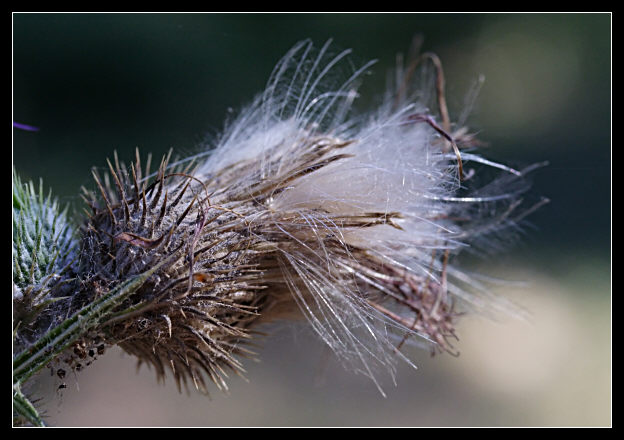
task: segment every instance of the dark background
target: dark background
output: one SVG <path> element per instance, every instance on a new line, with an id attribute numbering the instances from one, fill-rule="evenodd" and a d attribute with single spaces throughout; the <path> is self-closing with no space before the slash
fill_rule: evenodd
<path id="1" fill-rule="evenodd" d="M 115 149 L 123 160 L 133 158 L 135 146 L 159 156 L 172 147 L 180 155 L 198 151 L 220 132 L 229 109 L 237 110 L 262 90 L 276 62 L 300 39 L 311 38 L 319 46 L 332 37 L 338 47 L 353 48 L 356 60 L 379 59 L 362 89 L 362 104 L 370 103 L 374 94 L 383 92 L 387 70 L 393 66 L 397 52 L 406 52 L 415 34 L 424 36 L 423 50 L 436 52 L 444 63 L 451 117 L 460 115 L 466 95 L 481 73 L 486 78 L 468 122 L 489 145 L 483 155 L 516 166 L 548 160 L 550 165 L 534 173 L 533 193 L 551 198 L 551 203 L 530 216 L 525 238 L 512 253 L 497 260 L 506 270 L 519 267 L 535 271 L 562 288 L 564 303 L 569 295 L 589 301 L 603 301 L 595 319 L 609 321 L 611 221 L 611 16 L 607 14 L 100 14 L 14 14 L 13 19 L 13 120 L 41 128 L 38 132 L 13 131 L 13 163 L 23 179 L 43 179 L 64 202 L 72 203 L 73 212 L 79 212 L 78 187 L 91 184 L 90 167 L 104 165 Z M 459 423 L 495 423 L 486 418 L 459 418 Z M 608 347 L 598 355 L 608 364 Z M 560 419 L 574 424 L 579 418 Z M 323 422 L 304 418 L 311 424 Z"/>

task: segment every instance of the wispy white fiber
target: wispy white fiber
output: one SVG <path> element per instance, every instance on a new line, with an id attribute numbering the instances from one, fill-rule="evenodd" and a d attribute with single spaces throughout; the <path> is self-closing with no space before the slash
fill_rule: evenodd
<path id="1" fill-rule="evenodd" d="M 228 200 L 235 193 L 253 197 L 258 186 L 276 186 L 271 196 L 260 200 L 252 222 L 265 221 L 294 245 L 280 247 L 280 268 L 293 297 L 314 330 L 348 366 L 376 380 L 376 371 L 380 366 L 393 374 L 396 359 L 404 357 L 396 347 L 404 334 L 420 336 L 426 342 L 436 344 L 427 334 L 409 327 L 414 312 L 382 300 L 385 308 L 372 306 L 368 298 L 396 296 L 405 287 L 392 285 L 401 273 L 412 274 L 424 290 L 431 282 L 460 303 L 487 310 L 492 300 L 483 285 L 452 265 L 452 256 L 514 226 L 522 195 L 528 188 L 523 172 L 486 159 L 473 152 L 462 152 L 461 157 L 467 172 L 465 181 L 460 179 L 457 157 L 433 125 L 409 117 L 424 114 L 439 122 L 436 108 L 422 98 L 435 95 L 434 82 L 426 83 L 427 90 L 413 86 L 419 81 L 409 79 L 405 67 L 399 65 L 377 108 L 365 113 L 355 113 L 358 85 L 375 62 L 354 66 L 348 50 L 334 50 L 330 40 L 318 50 L 307 40 L 296 44 L 275 67 L 265 89 L 224 131 L 195 175 L 227 183 L 212 195 L 211 203 Z M 369 227 L 349 227 L 348 219 L 365 217 L 374 213 L 382 220 Z M 327 147 L 327 152 L 319 155 L 306 170 L 306 157 Z M 365 255 L 380 263 L 375 269 L 359 260 Z M 341 251 L 337 254 L 334 242 L 340 243 Z M 222 178 L 230 172 L 236 179 Z M 394 312 L 401 320 L 392 318 Z"/>

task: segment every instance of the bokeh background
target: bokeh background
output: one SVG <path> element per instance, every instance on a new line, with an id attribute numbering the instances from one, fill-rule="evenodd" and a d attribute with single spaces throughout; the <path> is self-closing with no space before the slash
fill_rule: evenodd
<path id="1" fill-rule="evenodd" d="M 226 116 L 262 90 L 275 63 L 295 42 L 309 37 L 320 45 L 331 37 L 339 47 L 352 48 L 358 60 L 379 59 L 362 89 L 362 102 L 369 102 L 374 91 L 381 92 L 397 53 L 406 53 L 415 34 L 424 36 L 423 50 L 436 52 L 444 62 L 451 116 L 461 115 L 467 95 L 481 74 L 486 78 L 468 122 L 489 145 L 483 153 L 490 158 L 517 166 L 548 160 L 550 165 L 534 173 L 533 193 L 552 199 L 522 225 L 527 234 L 506 253 L 475 265 L 486 273 L 511 282 L 492 287 L 532 312 L 529 322 L 502 317 L 496 321 L 473 316 L 460 321 L 460 358 L 415 351 L 411 354 L 420 368 L 399 367 L 396 385 L 385 379 L 385 399 L 368 379 L 343 370 L 303 326 L 285 323 L 265 329 L 269 334 L 258 349 L 260 362 L 246 362 L 249 383 L 233 377 L 229 396 L 215 390 L 209 399 L 197 393 L 178 394 L 173 381 L 157 385 L 153 371 L 134 369 L 134 360 L 113 349 L 76 378 L 67 378 L 68 389 L 57 392 L 58 382 L 44 375 L 34 390 L 41 397 L 50 424 L 61 426 L 610 426 L 611 419 L 611 15 L 603 14 L 13 14 L 13 120 L 39 127 L 38 133 L 13 130 L 13 163 L 22 177 L 43 181 L 78 214 L 82 208 L 77 196 L 80 185 L 91 185 L 90 167 L 103 165 L 116 149 L 121 159 L 131 160 L 135 146 L 158 157 L 172 147 L 180 155 L 195 152 L 221 130 Z"/>

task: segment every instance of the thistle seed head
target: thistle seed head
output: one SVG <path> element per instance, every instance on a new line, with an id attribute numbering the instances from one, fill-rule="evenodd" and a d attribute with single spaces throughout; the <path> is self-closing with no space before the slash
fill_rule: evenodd
<path id="1" fill-rule="evenodd" d="M 453 265 L 451 258 L 462 250 L 515 225 L 531 209 L 522 208 L 521 194 L 526 191 L 525 172 L 492 162 L 466 150 L 479 144 L 464 127 L 452 125 L 445 100 L 442 69 L 437 56 L 426 54 L 399 65 L 378 109 L 355 117 L 352 111 L 359 80 L 373 63 L 355 67 L 349 60 L 350 51 L 332 52 L 329 42 L 318 51 L 306 40 L 294 46 L 276 67 L 264 92 L 229 125 L 210 151 L 179 160 L 163 159 L 154 173 L 150 173 L 150 160 L 138 155 L 128 167 L 115 158 L 104 175 L 94 171 L 94 191 L 83 190 L 90 215 L 81 230 L 81 248 L 76 268 L 81 283 L 71 298 L 71 311 L 76 311 L 135 276 L 155 270 L 90 336 L 76 343 L 75 357 L 100 345 L 118 345 L 154 368 L 160 379 L 169 370 L 179 385 L 189 383 L 206 391 L 205 377 L 224 390 L 228 372 L 244 373 L 240 358 L 253 355 L 249 348 L 256 325 L 282 318 L 303 317 L 346 366 L 375 380 L 380 367 L 393 375 L 397 358 L 411 362 L 400 351 L 406 340 L 454 354 L 455 320 L 464 306 L 485 310 L 496 304 L 484 287 Z M 415 87 L 416 78 L 427 78 L 427 66 L 432 66 L 434 82 L 425 88 Z M 499 174 L 483 183 L 479 178 L 488 169 Z M 435 96 L 435 113 L 426 95 Z"/>

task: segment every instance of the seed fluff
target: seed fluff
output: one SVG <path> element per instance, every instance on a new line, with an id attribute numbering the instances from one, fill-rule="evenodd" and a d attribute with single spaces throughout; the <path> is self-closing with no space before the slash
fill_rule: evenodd
<path id="1" fill-rule="evenodd" d="M 161 379 L 169 369 L 176 382 L 206 390 L 205 377 L 226 390 L 228 373 L 244 374 L 241 358 L 255 356 L 249 349 L 258 324 L 303 316 L 347 368 L 370 377 L 383 394 L 377 374 L 385 370 L 394 378 L 398 359 L 412 363 L 401 351 L 406 342 L 457 355 L 454 345 L 456 317 L 465 309 L 487 311 L 504 305 L 490 294 L 482 283 L 452 264 L 459 251 L 491 248 L 535 207 L 523 207 L 523 194 L 527 191 L 526 170 L 519 170 L 487 160 L 474 151 L 480 143 L 465 127 L 451 123 L 444 96 L 444 78 L 438 57 L 427 53 L 399 63 L 378 106 L 368 113 L 356 114 L 353 108 L 359 84 L 375 62 L 354 65 L 350 50 L 335 51 L 330 41 L 317 50 L 309 40 L 297 44 L 277 63 L 264 92 L 228 124 L 219 138 L 197 155 L 177 160 L 165 157 L 153 174 L 149 162 L 138 153 L 129 168 L 115 158 L 106 175 L 94 172 L 95 188 L 83 192 L 91 211 L 81 230 L 81 251 L 74 268 L 81 287 L 70 299 L 74 311 L 131 277 L 159 267 L 92 336 L 78 343 L 83 351 L 116 344 L 154 368 Z"/>

